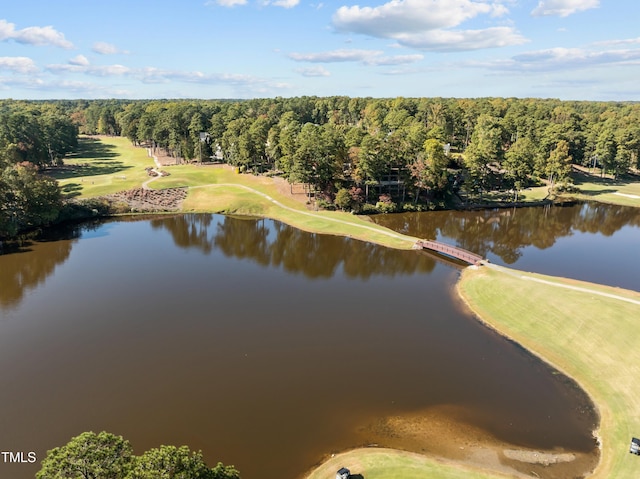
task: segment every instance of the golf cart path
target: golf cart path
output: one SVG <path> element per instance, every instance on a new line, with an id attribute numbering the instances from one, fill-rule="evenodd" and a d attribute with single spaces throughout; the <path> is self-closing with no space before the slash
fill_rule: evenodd
<path id="1" fill-rule="evenodd" d="M 600 291 L 594 289 L 577 286 L 569 285 L 521 274 L 514 270 L 490 263 L 486 262 L 484 265 L 503 272 L 523 280 L 532 281 L 557 287 L 577 291 L 584 292 L 596 295 L 626 302 L 638 305 L 640 305 L 640 300 L 636 300 L 626 297 Z"/>

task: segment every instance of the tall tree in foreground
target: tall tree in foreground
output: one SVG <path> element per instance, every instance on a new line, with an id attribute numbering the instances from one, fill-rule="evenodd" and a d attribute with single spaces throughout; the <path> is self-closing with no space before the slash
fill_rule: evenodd
<path id="1" fill-rule="evenodd" d="M 186 446 L 162 446 L 152 449 L 137 457 L 132 454 L 132 448 L 128 441 L 119 436 L 104 432 L 97 434 L 93 432 L 85 432 L 71 439 L 67 445 L 50 450 L 42 463 L 42 468 L 36 475 L 36 479 L 240 479 L 240 473 L 232 466 L 224 466 L 221 462 L 212 468 L 207 466 L 201 452 L 193 452 Z"/>
<path id="2" fill-rule="evenodd" d="M 126 479 L 239 479 L 239 473 L 231 466 L 225 466 L 220 463 L 214 468 L 209 468 L 206 464 L 201 452 L 191 452 L 187 446 L 163 446 L 146 451 L 142 456 L 135 458 L 135 465 Z"/>
<path id="3" fill-rule="evenodd" d="M 128 441 L 119 436 L 104 432 L 98 434 L 91 432 L 85 432 L 74 438 L 66 445 L 49 450 L 46 457 L 42 462 L 42 468 L 36 475 L 36 479 L 124 479 L 128 473 L 132 464 L 132 448 Z"/>

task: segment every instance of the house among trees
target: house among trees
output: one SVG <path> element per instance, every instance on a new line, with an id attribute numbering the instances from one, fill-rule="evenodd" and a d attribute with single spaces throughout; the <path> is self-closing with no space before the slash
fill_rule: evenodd
<path id="1" fill-rule="evenodd" d="M 350 475 L 350 470 L 344 467 L 343 467 L 338 470 L 336 475 L 336 479 L 349 479 Z"/>
<path id="2" fill-rule="evenodd" d="M 633 454 L 640 455 L 640 439 L 634 437 L 631 441 L 630 450 L 629 452 Z"/>

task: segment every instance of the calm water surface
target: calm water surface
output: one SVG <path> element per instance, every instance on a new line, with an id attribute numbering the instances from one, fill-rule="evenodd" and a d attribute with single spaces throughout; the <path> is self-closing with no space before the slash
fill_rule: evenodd
<path id="1" fill-rule="evenodd" d="M 492 262 L 522 270 L 577 279 L 640 291 L 640 255 L 637 250 L 640 245 L 640 212 L 638 208 L 590 203 L 565 207 L 521 208 L 472 211 L 446 211 L 372 216 L 375 222 L 400 232 L 427 239 L 434 239 L 459 246 L 487 258 Z"/>
<path id="2" fill-rule="evenodd" d="M 584 411 L 588 401 L 580 391 L 513 344 L 486 330 L 461 308 L 451 291 L 459 270 L 424 253 L 392 250 L 344 238 L 309 234 L 272 221 L 239 219 L 212 215 L 186 215 L 144 221 L 116 222 L 71 229 L 64 240 L 51 238 L 25 245 L 22 251 L 0 256 L 0 448 L 4 451 L 35 451 L 40 461 L 49 449 L 86 430 L 107 430 L 129 439 L 137 454 L 161 444 L 186 445 L 203 451 L 210 465 L 218 461 L 237 466 L 245 479 L 295 478 L 328 453 L 371 442 L 361 428 L 381 417 L 414 413 L 430 407 L 453 406 L 464 412 L 465 420 L 514 445 L 592 452 L 594 416 Z M 38 465 L 0 465 L 0 477 L 29 478 L 38 469 Z"/>

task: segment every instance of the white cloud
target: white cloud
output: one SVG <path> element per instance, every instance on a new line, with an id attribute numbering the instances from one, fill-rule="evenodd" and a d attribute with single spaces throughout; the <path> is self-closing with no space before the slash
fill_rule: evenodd
<path id="1" fill-rule="evenodd" d="M 327 77 L 332 74 L 322 66 L 315 66 L 317 67 L 301 68 L 294 70 L 303 76 L 308 77 Z"/>
<path id="2" fill-rule="evenodd" d="M 300 2 L 300 0 L 259 0 L 255 2 L 263 6 L 275 6 L 284 8 L 289 9 L 297 6 Z M 209 0 L 205 2 L 205 6 L 213 6 L 232 7 L 244 5 L 248 4 L 248 0 Z"/>
<path id="3" fill-rule="evenodd" d="M 37 72 L 38 70 L 33 60 L 27 57 L 0 57 L 0 70 L 7 70 L 11 71 L 15 73 L 24 74 L 31 74 Z"/>
<path id="4" fill-rule="evenodd" d="M 46 70 L 51 73 L 59 75 L 74 74 L 83 74 L 96 77 L 118 77 L 136 80 L 146 84 L 158 84 L 180 82 L 204 84 L 219 84 L 231 86 L 244 93 L 271 93 L 291 89 L 291 85 L 249 75 L 226 73 L 205 73 L 198 71 L 186 71 L 162 69 L 154 67 L 132 68 L 117 64 L 100 66 L 87 64 L 80 64 L 76 61 L 75 63 L 47 65 Z"/>
<path id="5" fill-rule="evenodd" d="M 333 24 L 338 31 L 359 33 L 377 37 L 391 37 L 399 33 L 416 33 L 429 30 L 453 27 L 480 14 L 487 14 L 491 12 L 491 5 L 484 2 L 476 2 L 469 0 L 434 0 L 427 2 L 420 0 L 393 0 L 379 7 L 342 6 L 338 9 L 333 17 Z"/>
<path id="6" fill-rule="evenodd" d="M 281 7 L 286 8 L 292 8 L 298 5 L 300 1 L 301 0 L 275 0 L 273 1 L 269 1 L 265 2 L 265 5 L 272 5 Z"/>
<path id="7" fill-rule="evenodd" d="M 314 53 L 291 53 L 287 56 L 296 62 L 323 63 L 358 62 L 367 65 L 381 66 L 398 65 L 412 63 L 423 60 L 424 56 L 420 54 L 387 56 L 383 56 L 384 51 L 376 50 L 341 49 L 337 50 Z"/>
<path id="8" fill-rule="evenodd" d="M 69 64 L 56 64 L 48 65 L 45 69 L 55 74 L 74 73 L 78 73 L 101 77 L 122 76 L 130 74 L 133 70 L 123 65 L 107 65 L 103 66 L 86 64 L 79 62 L 72 63 L 70 60 Z"/>
<path id="9" fill-rule="evenodd" d="M 15 24 L 10 23 L 3 19 L 0 19 L 0 41 L 3 41 L 12 38 L 15 32 Z"/>
<path id="10" fill-rule="evenodd" d="M 315 53 L 309 53 L 305 54 L 301 53 L 291 53 L 287 56 L 295 61 L 303 62 L 320 63 L 349 62 L 361 62 L 383 54 L 383 51 L 373 50 L 341 49 L 331 51 Z"/>
<path id="11" fill-rule="evenodd" d="M 88 59 L 83 55 L 80 54 L 75 57 L 71 58 L 68 62 L 70 65 L 83 66 L 88 66 L 90 63 Z"/>
<path id="12" fill-rule="evenodd" d="M 400 68 L 398 69 L 391 69 L 381 72 L 382 75 L 391 76 L 405 76 L 425 72 L 421 69 L 411 68 Z"/>
<path id="13" fill-rule="evenodd" d="M 583 67 L 590 67 L 604 65 L 616 64 L 620 65 L 627 64 L 637 64 L 640 60 L 640 50 L 636 49 L 625 49 L 601 51 L 592 51 L 576 48 L 563 48 L 559 47 L 550 49 L 530 52 L 515 56 L 513 60 L 525 67 L 531 69 L 546 69 L 561 70 Z"/>
<path id="14" fill-rule="evenodd" d="M 438 30 L 430 31 L 419 34 L 400 34 L 395 37 L 403 46 L 432 51 L 465 51 L 501 47 L 525 43 L 526 39 L 521 36 L 511 27 L 494 27 L 481 30 Z"/>
<path id="15" fill-rule="evenodd" d="M 536 8 L 530 13 L 534 16 L 558 16 L 565 17 L 581 11 L 599 7 L 599 0 L 540 0 Z"/>
<path id="16" fill-rule="evenodd" d="M 558 47 L 549 49 L 527 52 L 510 58 L 487 62 L 470 62 L 465 65 L 486 68 L 499 71 L 508 71 L 525 73 L 530 72 L 573 71 L 580 69 L 617 66 L 640 66 L 640 49 L 617 49 L 601 51 L 597 51 L 580 48 L 568 48 Z"/>
<path id="17" fill-rule="evenodd" d="M 640 37 L 635 37 L 637 38 L 627 39 L 611 40 L 596 42 L 592 45 L 601 46 L 612 46 L 621 45 L 640 44 Z"/>
<path id="18" fill-rule="evenodd" d="M 336 11 L 332 20 L 334 28 L 339 32 L 357 33 L 379 38 L 395 39 L 401 45 L 425 50 L 448 51 L 470 50 L 520 44 L 526 41 L 513 27 L 494 27 L 481 30 L 453 30 L 459 25 L 480 15 L 488 15 L 492 17 L 499 17 L 508 14 L 508 8 L 501 1 L 468 0 L 392 0 L 378 7 L 343 6 Z"/>
<path id="19" fill-rule="evenodd" d="M 10 77 L 0 77 L 0 85 L 13 88 L 15 87 L 31 89 L 35 89 L 40 88 L 47 84 L 40 78 L 31 76 L 12 76 Z"/>
<path id="20" fill-rule="evenodd" d="M 92 48 L 92 51 L 99 54 L 104 55 L 124 54 L 128 54 L 129 52 L 125 50 L 121 50 L 114 45 L 110 43 L 104 42 L 95 42 Z"/>
<path id="21" fill-rule="evenodd" d="M 225 7 L 232 7 L 240 5 L 244 5 L 247 4 L 247 0 L 209 0 L 204 4 L 207 6 L 217 5 Z"/>
<path id="22" fill-rule="evenodd" d="M 366 60 L 364 63 L 371 65 L 382 66 L 391 66 L 402 65 L 412 63 L 423 60 L 424 56 L 420 54 L 413 54 L 409 55 L 400 55 L 381 57 L 376 57 Z"/>
<path id="23" fill-rule="evenodd" d="M 10 89 L 25 89 L 40 92 L 44 94 L 43 98 L 50 98 L 54 95 L 58 95 L 61 97 L 67 97 L 70 92 L 83 98 L 112 98 L 117 97 L 126 98 L 130 98 L 134 95 L 132 91 L 100 85 L 94 83 L 86 82 L 64 80 L 46 81 L 41 78 L 29 76 L 30 77 L 6 78 L 0 77 L 0 88 L 4 87 Z"/>
<path id="24" fill-rule="evenodd" d="M 0 22 L 0 41 L 14 40 L 19 43 L 37 46 L 47 46 L 45 45 L 55 46 L 66 49 L 73 49 L 73 44 L 66 39 L 63 33 L 57 31 L 52 26 L 38 27 L 37 26 L 29 27 L 19 30 L 15 30 L 15 24 L 10 23 L 3 19 Z"/>

